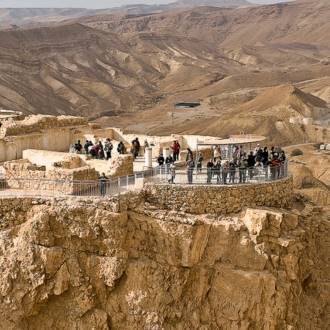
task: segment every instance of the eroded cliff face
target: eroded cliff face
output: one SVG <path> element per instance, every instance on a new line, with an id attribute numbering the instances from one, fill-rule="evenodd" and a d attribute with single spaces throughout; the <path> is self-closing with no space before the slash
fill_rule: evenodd
<path id="1" fill-rule="evenodd" d="M 299 210 L 285 210 L 248 208 L 237 214 L 223 216 L 206 214 L 196 215 L 159 209 L 143 200 L 143 196 L 135 194 L 124 200 L 99 201 L 13 199 L 0 199 L 1 234 L 0 239 L 0 306 L 1 316 L 0 329 L 194 329 L 325 329 L 329 327 L 329 310 L 326 305 L 329 299 L 329 221 L 321 209 L 307 204 L 299 204 Z"/>

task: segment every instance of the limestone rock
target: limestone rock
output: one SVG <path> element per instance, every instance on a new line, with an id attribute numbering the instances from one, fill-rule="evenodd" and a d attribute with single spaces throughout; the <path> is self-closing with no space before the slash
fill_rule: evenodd
<path id="1" fill-rule="evenodd" d="M 329 301 L 329 220 L 322 209 L 306 204 L 302 211 L 254 206 L 233 214 L 202 213 L 196 214 L 167 209 L 149 207 L 150 196 L 133 192 L 109 200 L 67 199 L 39 200 L 31 199 L 0 199 L 0 306 L 1 316 L 0 329 L 153 329 L 326 329 L 329 324 L 327 308 Z"/>

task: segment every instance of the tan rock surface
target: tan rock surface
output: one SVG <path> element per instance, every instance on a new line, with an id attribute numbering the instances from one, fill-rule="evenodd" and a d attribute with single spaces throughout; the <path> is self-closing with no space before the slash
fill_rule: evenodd
<path id="1" fill-rule="evenodd" d="M 64 200 L 0 199 L 1 234 L 0 241 L 0 308 L 2 316 L 1 329 L 226 329 L 326 329 L 329 324 L 327 305 L 329 299 L 329 222 L 322 210 L 309 204 L 301 204 L 301 211 L 258 208 L 246 208 L 240 213 L 228 215 L 202 214 L 196 215 L 157 208 L 145 203 L 142 195 L 132 193 L 119 199 L 103 200 Z"/>

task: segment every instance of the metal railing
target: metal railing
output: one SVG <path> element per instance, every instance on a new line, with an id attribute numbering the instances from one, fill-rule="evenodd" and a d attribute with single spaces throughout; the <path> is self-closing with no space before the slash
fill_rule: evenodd
<path id="1" fill-rule="evenodd" d="M 92 181 L 84 180 L 76 181 L 62 180 L 55 180 L 40 178 L 30 178 L 9 176 L 7 178 L 5 174 L 0 172 L 0 196 L 8 197 L 12 196 L 41 197 L 63 197 L 67 196 L 88 197 L 104 197 L 117 195 L 131 191 L 142 189 L 145 182 L 158 175 L 163 171 L 158 168 L 155 168 L 142 171 L 134 174 L 113 179 L 101 179 Z"/>
<path id="2" fill-rule="evenodd" d="M 176 184 L 188 184 L 219 185 L 227 185 L 248 184 L 255 184 L 278 180 L 288 176 L 288 162 L 275 166 L 270 165 L 268 166 L 262 166 L 247 168 L 241 168 L 237 167 L 233 168 L 199 168 L 197 171 L 196 168 L 190 169 L 181 169 L 173 171 L 169 166 L 162 166 L 159 170 L 159 174 L 154 178 L 153 182 Z"/>
<path id="3" fill-rule="evenodd" d="M 173 171 L 170 166 L 166 165 L 138 172 L 133 175 L 126 176 L 113 179 L 102 179 L 95 181 L 81 181 L 53 180 L 36 178 L 0 177 L 0 196 L 8 197 L 12 196 L 41 197 L 63 197 L 67 196 L 88 197 L 102 197 L 118 195 L 131 191 L 138 190 L 143 188 L 144 183 L 149 182 L 168 184 L 188 184 L 219 185 L 254 184 L 278 180 L 288 176 L 288 165 L 287 162 L 278 166 L 273 166 L 246 168 L 239 168 L 231 169 L 217 168 L 209 169 L 205 168 L 195 169 L 180 169 Z"/>

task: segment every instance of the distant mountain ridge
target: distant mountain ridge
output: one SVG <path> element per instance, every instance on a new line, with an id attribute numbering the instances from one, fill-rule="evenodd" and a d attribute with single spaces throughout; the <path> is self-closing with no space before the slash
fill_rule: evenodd
<path id="1" fill-rule="evenodd" d="M 189 6 L 205 6 L 224 7 L 235 7 L 242 6 L 251 5 L 251 3 L 245 0 L 179 0 L 169 5 L 182 7 Z"/>
<path id="2" fill-rule="evenodd" d="M 105 9 L 95 9 L 95 10 L 83 8 L 0 8 L 0 28 L 8 28 L 17 25 L 17 27 L 27 25 L 35 25 L 48 23 L 60 22 L 65 20 L 78 18 L 86 16 L 103 15 L 120 13 L 125 14 L 137 15 L 155 13 L 181 8 L 189 8 L 201 6 L 226 7 L 228 8 L 252 5 L 248 1 L 244 0 L 180 0 L 169 4 L 157 5 L 136 4 L 130 5 L 125 5 L 120 7 Z"/>
<path id="3" fill-rule="evenodd" d="M 0 107 L 30 113 L 82 115 L 99 121 L 104 124 L 155 134 L 166 134 L 170 131 L 192 133 L 204 132 L 222 136 L 241 131 L 270 136 L 272 140 L 284 143 L 297 142 L 307 134 L 300 126 L 292 127 L 290 117 L 310 117 L 323 124 L 330 120 L 330 107 L 327 103 L 330 99 L 330 55 L 329 40 L 330 24 L 330 3 L 296 1 L 288 3 L 263 6 L 241 6 L 234 8 L 218 8 L 213 6 L 183 7 L 156 13 L 144 13 L 140 6 L 106 11 L 96 11 L 94 15 L 86 17 L 85 10 L 62 12 L 67 18 L 54 24 L 38 25 L 0 31 Z M 177 101 L 201 101 L 201 106 L 192 112 L 178 113 L 173 117 L 168 116 Z M 327 129 L 317 128 L 309 136 L 318 140 L 327 141 Z M 49 10 L 50 17 L 57 19 L 55 11 Z M 81 16 L 71 19 L 72 14 Z M 43 12 L 34 12 L 41 17 Z"/>

